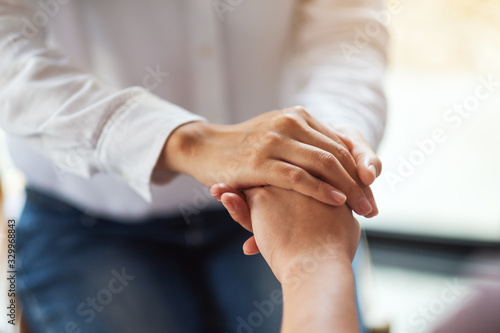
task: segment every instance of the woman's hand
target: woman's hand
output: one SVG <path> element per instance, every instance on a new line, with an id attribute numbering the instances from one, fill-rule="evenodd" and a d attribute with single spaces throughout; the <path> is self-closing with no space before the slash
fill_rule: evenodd
<path id="1" fill-rule="evenodd" d="M 343 128 L 341 129 L 337 129 L 337 134 L 349 149 L 356 162 L 358 174 L 363 184 L 368 186 L 372 184 L 381 173 L 382 169 L 382 163 L 381 161 L 359 131 L 347 128 Z"/>
<path id="2" fill-rule="evenodd" d="M 371 185 L 380 174 L 382 167 L 381 161 L 376 155 L 360 133 L 354 130 L 345 129 L 341 131 L 339 136 L 351 152 L 356 162 L 358 174 L 363 182 L 366 186 Z M 223 204 L 234 220 L 248 230 L 252 232 L 252 225 L 250 213 L 245 196 L 242 192 L 235 189 L 226 184 L 216 184 L 211 187 L 211 194 Z M 245 254 L 250 255 L 260 253 L 253 236 L 242 246 Z M 373 204 L 374 210 L 365 217 L 372 217 L 378 214 L 378 210 L 373 198 Z"/>
<path id="3" fill-rule="evenodd" d="M 189 123 L 176 129 L 167 141 L 164 151 L 158 162 L 157 168 L 165 169 L 190 175 L 206 186 L 211 186 L 218 183 L 224 183 L 234 189 L 241 190 L 266 185 L 293 190 L 327 204 L 339 206 L 346 202 L 358 214 L 368 216 L 376 214 L 376 205 L 370 188 L 363 183 L 358 176 L 357 164 L 350 150 L 351 142 L 331 128 L 322 124 L 300 107 L 295 107 L 282 110 L 265 113 L 248 121 L 234 125 L 217 125 L 199 122 Z"/>
<path id="4" fill-rule="evenodd" d="M 345 205 L 338 207 L 324 204 L 316 200 L 293 191 L 267 186 L 255 188 L 245 191 L 246 198 L 250 209 L 252 221 L 252 228 L 258 248 L 277 277 L 282 283 L 286 276 L 290 273 L 306 258 L 312 258 L 319 261 L 324 260 L 346 262 L 352 262 L 360 239 L 360 227 L 349 208 Z"/>
<path id="5" fill-rule="evenodd" d="M 254 236 L 263 256 L 282 285 L 284 302 L 282 332 L 286 333 L 305 332 L 359 332 L 356 308 L 355 283 L 351 265 L 360 237 L 360 228 L 351 211 L 346 205 L 339 207 L 324 204 L 316 200 L 293 191 L 266 186 L 245 191 L 251 214 Z"/>

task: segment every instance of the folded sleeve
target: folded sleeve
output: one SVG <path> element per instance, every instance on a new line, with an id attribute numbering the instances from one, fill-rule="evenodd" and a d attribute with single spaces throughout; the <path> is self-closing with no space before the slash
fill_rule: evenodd
<path id="1" fill-rule="evenodd" d="M 380 0 L 306 0 L 299 5 L 293 38 L 293 48 L 287 63 L 283 94 L 284 104 L 300 104 L 320 120 L 338 128 L 351 128 L 360 131 L 374 149 L 379 145 L 384 129 L 386 116 L 386 102 L 383 90 L 383 76 L 386 65 L 386 48 L 388 40 L 388 34 L 381 18 L 388 15 L 383 10 Z"/>
<path id="2" fill-rule="evenodd" d="M 19 0 L 0 0 L 0 125 L 7 134 L 20 138 L 35 148 L 48 158 L 60 169 L 85 177 L 98 173 L 105 173 L 121 179 L 127 183 L 145 199 L 150 200 L 150 186 L 153 169 L 163 146 L 172 131 L 183 124 L 204 119 L 158 97 L 141 87 L 132 87 L 120 90 L 108 85 L 97 77 L 78 68 L 60 51 L 47 46 L 43 29 L 33 34 L 26 21 L 33 16 L 34 10 L 27 2 Z M 171 174 L 161 180 L 165 182 L 175 175 Z"/>

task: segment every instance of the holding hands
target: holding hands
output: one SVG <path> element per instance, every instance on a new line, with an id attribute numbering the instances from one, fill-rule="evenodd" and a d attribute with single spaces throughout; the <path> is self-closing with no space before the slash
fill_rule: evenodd
<path id="1" fill-rule="evenodd" d="M 176 129 L 167 141 L 163 153 L 158 162 L 157 169 L 165 169 L 190 175 L 206 186 L 223 183 L 231 188 L 239 190 L 268 185 L 293 190 L 327 204 L 337 206 L 347 203 L 357 214 L 369 217 L 375 216 L 378 212 L 373 195 L 369 187 L 381 170 L 380 161 L 360 136 L 354 132 L 348 133 L 349 137 L 339 131 L 321 123 L 300 107 L 294 107 L 283 110 L 268 112 L 245 122 L 233 125 L 218 125 L 200 122 L 188 123 Z M 223 193 L 215 188 L 214 193 L 216 197 Z"/>
<path id="2" fill-rule="evenodd" d="M 356 308 L 354 280 L 351 263 L 355 255 L 360 236 L 360 228 L 351 211 L 346 205 L 338 207 L 328 205 L 294 191 L 266 186 L 244 191 L 251 211 L 252 226 L 257 244 L 263 256 L 282 285 L 284 304 L 282 333 L 309 332 L 359 332 Z"/>
<path id="3" fill-rule="evenodd" d="M 325 143 L 322 148 L 329 144 L 338 148 L 334 153 L 323 151 L 319 154 L 332 157 L 339 155 L 344 162 L 341 166 L 345 168 L 338 173 L 333 171 L 326 177 L 336 184 L 351 183 L 352 190 L 343 186 L 344 191 L 355 195 L 358 189 L 362 189 L 363 193 L 367 195 L 372 210 L 364 216 L 373 217 L 379 213 L 372 193 L 369 187 L 381 172 L 381 162 L 360 133 L 354 130 L 344 130 L 336 132 L 332 129 L 320 124 L 310 116 L 306 114 L 305 118 L 311 118 L 316 127 L 321 129 L 325 132 L 317 132 L 313 135 L 321 137 Z M 226 183 L 212 185 L 211 192 L 213 196 L 222 202 L 234 220 L 241 224 L 246 230 L 253 231 L 252 219 L 245 195 L 253 192 L 252 190 L 240 191 Z M 243 249 L 246 254 L 255 254 L 259 252 L 259 248 L 253 236 L 244 244 Z M 337 206 L 326 200 L 319 199 L 320 193 L 310 195 L 298 190 L 304 188 L 303 185 L 295 187 L 293 182 L 288 188 L 327 204 Z M 360 206 L 356 206 L 356 200 L 348 196 L 346 202 L 352 210 L 359 214 Z M 313 151 L 317 152 L 320 148 L 308 147 Z M 294 142 L 299 146 L 304 145 L 299 142 Z M 284 113 L 289 117 L 287 109 Z M 317 183 L 322 181 L 316 178 Z"/>
<path id="4" fill-rule="evenodd" d="M 315 258 L 319 250 L 324 251 L 323 259 L 351 263 L 356 252 L 360 236 L 360 228 L 350 209 L 345 205 L 338 207 L 328 205 L 294 191 L 268 186 L 250 189 L 244 192 L 251 212 L 252 223 L 252 230 L 261 253 L 281 283 L 286 282 L 286 275 L 299 264 L 303 258 Z"/>
<path id="5" fill-rule="evenodd" d="M 217 125 L 195 122 L 179 127 L 167 141 L 164 151 L 158 162 L 157 168 L 188 174 L 210 187 L 212 195 L 222 202 L 233 218 L 254 235 L 244 243 L 243 249 L 246 254 L 261 253 L 283 286 L 284 310 L 282 332 L 329 332 L 333 331 L 358 332 L 354 282 L 351 266 L 360 238 L 360 228 L 351 211 L 367 217 L 377 216 L 378 210 L 370 186 L 381 171 L 381 162 L 361 135 L 355 130 L 336 130 L 319 122 L 299 106 L 279 111 L 268 112 L 243 123 L 232 125 Z M 309 269 L 304 280 L 305 262 L 312 262 L 314 269 Z"/>

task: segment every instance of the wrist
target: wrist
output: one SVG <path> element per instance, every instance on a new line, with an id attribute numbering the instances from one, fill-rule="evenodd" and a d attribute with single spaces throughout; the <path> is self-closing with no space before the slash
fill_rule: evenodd
<path id="1" fill-rule="evenodd" d="M 343 267 L 350 270 L 352 261 L 346 251 L 342 251 L 338 246 L 329 246 L 329 244 L 319 244 L 314 250 L 307 253 L 302 253 L 290 260 L 286 260 L 279 271 L 279 276 L 284 290 L 295 290 L 301 287 L 304 282 L 310 280 L 314 280 L 316 276 L 323 274 L 324 271 L 332 268 L 339 269 Z"/>
<path id="2" fill-rule="evenodd" d="M 169 136 L 164 146 L 156 167 L 156 169 L 180 173 L 189 174 L 191 173 L 189 166 L 193 164 L 189 162 L 196 156 L 199 155 L 200 146 L 211 131 L 211 124 L 199 121 L 184 124 L 175 129 Z"/>

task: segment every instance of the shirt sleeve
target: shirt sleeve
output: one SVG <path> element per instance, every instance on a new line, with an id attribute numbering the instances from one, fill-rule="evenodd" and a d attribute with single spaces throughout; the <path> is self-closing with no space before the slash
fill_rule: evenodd
<path id="1" fill-rule="evenodd" d="M 125 181 L 146 200 L 151 200 L 150 185 L 154 166 L 170 133 L 179 126 L 185 123 L 204 119 L 154 95 L 144 88 L 135 87 L 119 90 L 108 85 L 92 74 L 78 68 L 60 51 L 48 47 L 43 29 L 29 24 L 35 12 L 24 0 L 0 0 L 0 125 L 7 134 L 21 138 L 51 160 L 55 165 L 63 170 L 88 178 L 97 173 L 109 174 Z M 160 179 L 165 182 L 172 178 L 174 173 Z M 33 28 L 38 29 L 34 35 Z"/>
<path id="2" fill-rule="evenodd" d="M 287 63 L 283 96 L 285 105 L 296 104 L 301 105 L 317 118 L 337 128 L 351 128 L 360 131 L 374 149 L 378 146 L 384 130 L 386 115 L 386 102 L 383 90 L 383 76 L 386 65 L 386 48 L 388 40 L 387 30 L 379 18 L 383 16 L 381 1 L 377 0 L 304 0 L 299 7 L 290 59 Z"/>

